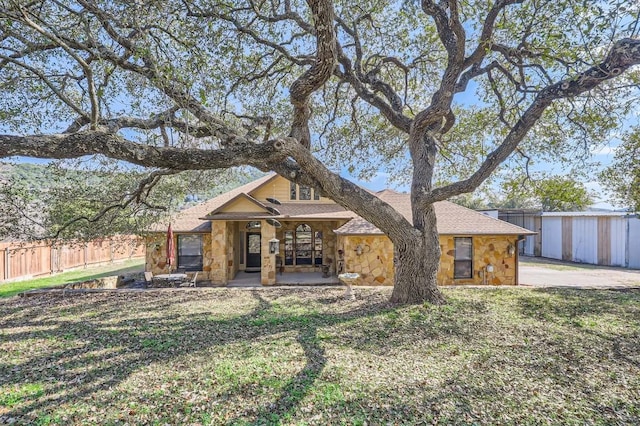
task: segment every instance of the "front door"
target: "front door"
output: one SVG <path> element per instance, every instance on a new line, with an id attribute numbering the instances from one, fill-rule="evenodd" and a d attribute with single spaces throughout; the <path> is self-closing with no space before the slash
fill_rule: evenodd
<path id="1" fill-rule="evenodd" d="M 249 269 L 260 269 L 261 265 L 261 233 L 247 233 L 247 239 L 246 268 Z"/>

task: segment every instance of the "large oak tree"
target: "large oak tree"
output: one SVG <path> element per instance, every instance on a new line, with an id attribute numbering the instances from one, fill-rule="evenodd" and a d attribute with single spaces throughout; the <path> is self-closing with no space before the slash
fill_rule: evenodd
<path id="1" fill-rule="evenodd" d="M 0 135 L 0 157 L 21 156 L 62 159 L 97 154 L 152 169 L 151 182 L 178 171 L 228 168 L 243 165 L 274 171 L 296 182 L 312 186 L 383 230 L 395 244 L 397 264 L 392 301 L 405 303 L 445 301 L 435 284 L 440 254 L 433 203 L 474 190 L 515 154 L 527 160 L 540 153 L 565 155 L 576 134 L 596 135 L 609 125 L 608 113 L 616 109 L 613 80 L 624 86 L 617 96 L 627 96 L 632 87 L 627 70 L 640 62 L 640 40 L 636 40 L 638 7 L 624 1 L 530 0 L 425 0 L 417 2 L 375 0 L 359 2 L 335 0 L 158 1 L 88 0 L 2 0 L 0 12 L 0 114 L 5 134 Z M 364 174 L 381 166 L 404 168 L 411 186 L 412 224 L 386 203 L 334 172 L 341 167 Z"/>

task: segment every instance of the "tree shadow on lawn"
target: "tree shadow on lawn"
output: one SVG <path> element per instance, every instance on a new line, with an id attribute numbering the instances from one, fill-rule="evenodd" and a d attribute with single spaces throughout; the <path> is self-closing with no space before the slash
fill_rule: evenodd
<path id="1" fill-rule="evenodd" d="M 381 358 L 394 348 L 421 342 L 433 342 L 432 348 L 453 345 L 464 353 L 448 355 L 468 359 L 447 372 L 448 382 L 429 381 L 407 390 L 423 399 L 426 410 L 415 403 L 404 409 L 398 395 L 389 390 L 388 408 L 368 408 L 367 397 L 382 398 L 374 384 L 364 395 L 337 403 L 336 410 L 364 419 L 369 415 L 392 421 L 436 418 L 442 420 L 455 411 L 450 398 L 458 400 L 454 405 L 468 411 L 478 401 L 489 401 L 503 390 L 482 385 L 504 370 L 505 359 L 528 380 L 543 383 L 551 377 L 562 388 L 581 388 L 580 366 L 589 361 L 588 357 L 577 363 L 568 358 L 557 362 L 548 362 L 558 345 L 528 346 L 533 359 L 526 359 L 508 342 L 493 349 L 487 346 L 484 334 L 495 330 L 468 326 L 467 315 L 480 324 L 489 313 L 482 301 L 450 297 L 450 304 L 443 307 L 394 307 L 386 302 L 388 294 L 360 293 L 363 298 L 354 303 L 341 300 L 341 290 L 303 291 L 298 295 L 291 291 L 241 292 L 202 290 L 138 294 L 126 296 L 117 294 L 66 297 L 48 296 L 0 304 L 3 345 L 25 354 L 16 353 L 0 366 L 0 387 L 18 387 L 31 383 L 42 384 L 44 392 L 0 411 L 0 419 L 13 417 L 24 423 L 33 422 L 37 417 L 59 413 L 60 407 L 72 407 L 67 423 L 80 422 L 92 414 L 90 407 L 108 410 L 94 421 L 141 423 L 150 422 L 149 418 L 132 416 L 119 419 L 117 410 L 127 411 L 126 398 L 153 403 L 166 424 L 176 420 L 170 416 L 185 405 L 184 391 L 191 390 L 188 381 L 208 372 L 216 383 L 206 388 L 211 400 L 219 400 L 225 410 L 237 401 L 245 401 L 223 421 L 228 424 L 276 424 L 295 415 L 303 402 L 312 404 L 318 393 L 317 385 L 326 386 L 327 348 L 372 352 Z M 304 366 L 275 371 L 277 381 L 273 386 L 262 380 L 264 371 L 257 366 L 262 395 L 250 406 L 244 398 L 255 388 L 252 381 L 240 381 L 229 385 L 228 378 L 214 370 L 220 365 L 213 362 L 204 369 L 189 370 L 191 362 L 217 358 L 233 369 L 256 362 L 252 351 L 263 351 L 266 347 L 258 342 L 281 345 L 284 336 L 297 344 L 303 354 L 297 355 L 285 347 L 283 355 L 260 361 L 274 364 L 302 360 Z M 541 290 L 521 305 L 522 315 L 533 315 L 541 308 L 554 315 L 566 315 L 578 307 L 561 308 L 553 303 L 540 308 L 537 294 L 571 298 L 570 305 L 586 303 L 580 292 Z M 164 394 L 160 386 L 173 379 L 170 374 L 180 374 L 181 365 L 186 367 L 185 386 L 178 384 Z M 596 299 L 588 312 L 606 312 L 614 298 L 598 304 Z M 138 374 L 152 382 L 148 387 L 138 381 L 126 382 Z M 221 303 L 229 303 L 235 311 L 218 312 Z M 447 352 L 434 349 L 432 356 L 443 357 Z M 324 404 L 322 410 L 334 410 L 331 404 Z M 333 334 L 326 340 L 327 326 Z M 568 377 L 566 367 L 574 368 Z M 467 352 L 480 349 L 487 353 Z M 31 345 L 38 351 L 32 356 Z M 191 310 L 180 311 L 183 305 Z M 210 405 L 208 410 L 220 409 Z M 157 364 L 160 370 L 150 368 Z"/>
<path id="2" fill-rule="evenodd" d="M 640 290 L 632 289 L 609 289 L 605 290 L 589 289 L 554 288 L 541 288 L 532 290 L 530 296 L 524 295 L 518 298 L 521 315 L 544 321 L 558 322 L 563 321 L 572 321 L 584 317 L 595 315 L 614 314 L 622 319 L 632 321 L 640 319 L 640 308 Z"/>
<path id="3" fill-rule="evenodd" d="M 532 296 L 518 298 L 521 315 L 540 321 L 575 330 L 571 335 L 595 338 L 598 343 L 598 347 L 605 359 L 610 352 L 613 357 L 636 368 L 640 368 L 640 359 L 637 359 L 640 353 L 640 290 L 628 289 L 597 290 L 547 288 L 534 290 Z M 565 354 L 570 356 L 572 351 L 570 345 L 565 350 Z"/>
<path id="4" fill-rule="evenodd" d="M 334 295 L 334 305 L 327 303 L 327 298 L 316 306 L 331 309 L 338 305 L 337 312 L 306 311 L 301 303 L 299 313 L 281 308 L 278 294 L 267 293 L 268 301 L 259 290 L 251 292 L 253 308 L 239 309 L 237 315 L 215 318 L 215 311 L 181 313 L 173 308 L 181 304 L 204 303 L 202 298 L 212 305 L 237 296 L 227 291 L 199 290 L 191 291 L 128 295 L 113 294 L 66 297 L 49 295 L 15 301 L 17 306 L 1 305 L 4 344 L 19 348 L 10 361 L 0 365 L 0 387 L 18 387 L 26 383 L 42 383 L 45 391 L 41 397 L 24 400 L 4 413 L 5 417 L 31 421 L 38 415 L 53 413 L 63 404 L 94 404 L 102 398 L 99 393 L 116 387 L 132 375 L 154 364 L 175 362 L 186 354 L 201 354 L 211 349 L 237 343 L 250 343 L 257 339 L 292 332 L 304 354 L 305 366 L 284 384 L 274 401 L 252 411 L 256 422 L 270 422 L 291 414 L 311 390 L 327 363 L 324 349 L 318 336 L 319 328 L 382 316 L 384 325 L 388 314 L 393 319 L 395 308 L 386 302 L 387 294 L 380 297 L 367 297 L 354 306 Z M 366 339 L 382 350 L 395 342 L 387 336 L 368 335 L 360 330 L 354 339 L 344 339 L 340 343 L 360 350 L 362 339 Z M 30 356 L 31 348 L 44 344 L 37 356 Z M 245 413 L 229 423 L 245 421 Z M 449 326 L 447 332 L 466 332 Z M 12 333 L 11 328 L 22 328 Z"/>

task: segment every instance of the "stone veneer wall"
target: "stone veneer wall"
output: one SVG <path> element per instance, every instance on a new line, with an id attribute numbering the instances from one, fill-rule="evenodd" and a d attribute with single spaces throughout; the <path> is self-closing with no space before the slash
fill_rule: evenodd
<path id="1" fill-rule="evenodd" d="M 153 234 L 145 237 L 146 253 L 145 271 L 149 271 L 156 275 L 170 272 L 166 260 L 167 255 L 166 250 L 166 234 Z M 197 234 L 202 235 L 203 253 L 203 270 L 198 278 L 205 280 L 210 279 L 212 257 L 211 252 L 211 234 Z M 178 254 L 177 239 L 178 234 L 174 234 L 174 245 L 176 252 L 176 263 Z M 175 264 L 172 269 L 176 268 Z"/>
<path id="2" fill-rule="evenodd" d="M 269 249 L 269 240 L 276 237 L 276 229 L 274 226 L 270 225 L 264 220 L 261 221 L 261 285 L 272 285 L 276 283 L 276 254 L 270 254 Z"/>
<path id="3" fill-rule="evenodd" d="M 203 271 L 202 280 L 211 280 L 212 270 L 213 272 L 212 264 L 213 260 L 212 249 L 212 238 L 211 234 L 203 234 Z M 200 276 L 199 274 L 198 280 L 200 280 Z"/>
<path id="4" fill-rule="evenodd" d="M 227 258 L 227 279 L 232 280 L 235 276 L 238 270 L 238 266 L 240 266 L 236 263 L 235 248 L 235 238 L 237 227 L 237 222 L 228 221 L 226 224 L 226 236 Z"/>
<path id="5" fill-rule="evenodd" d="M 227 251 L 228 229 L 226 221 L 211 221 L 211 269 L 209 278 L 213 284 L 226 284 L 228 281 L 228 258 Z"/>
<path id="6" fill-rule="evenodd" d="M 357 235 L 346 236 L 338 235 L 338 245 L 339 249 L 343 250 L 344 272 L 354 272 L 359 273 L 361 277 L 358 283 L 360 285 L 393 285 L 394 281 L 394 267 L 393 263 L 394 251 L 393 245 L 389 238 L 383 235 L 367 235 L 363 236 Z M 362 254 L 358 255 L 356 249 L 359 244 L 362 248 Z"/>
<path id="7" fill-rule="evenodd" d="M 145 271 L 151 272 L 155 275 L 158 274 L 167 273 L 166 256 L 166 234 L 152 234 L 145 237 L 146 254 L 145 265 Z"/>
<path id="8" fill-rule="evenodd" d="M 467 279 L 454 279 L 454 236 L 440 236 L 440 243 L 442 252 L 438 277 L 438 281 L 440 285 L 463 284 L 483 284 L 483 276 L 486 266 L 490 264 L 494 267 L 494 273 L 487 273 L 487 285 L 517 285 L 516 272 L 516 256 L 507 254 L 509 244 L 517 248 L 517 236 L 473 236 L 473 278 Z"/>
<path id="9" fill-rule="evenodd" d="M 440 236 L 440 243 L 442 252 L 437 282 L 441 285 L 466 284 L 483 284 L 483 273 L 486 266 L 490 264 L 494 266 L 494 273 L 487 273 L 487 284 L 496 285 L 516 285 L 516 257 L 507 253 L 509 245 L 517 246 L 517 236 L 473 236 L 473 278 L 467 279 L 453 279 L 454 263 L 454 236 Z M 387 236 L 379 235 L 339 235 L 337 240 L 338 248 L 344 251 L 344 272 L 356 272 L 362 275 L 357 285 L 394 285 L 393 245 Z M 361 255 L 357 254 L 356 249 L 358 245 L 362 246 L 363 250 Z"/>

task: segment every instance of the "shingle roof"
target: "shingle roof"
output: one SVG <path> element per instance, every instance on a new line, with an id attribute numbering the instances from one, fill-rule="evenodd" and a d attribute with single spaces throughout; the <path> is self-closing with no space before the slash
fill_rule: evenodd
<path id="1" fill-rule="evenodd" d="M 336 204 L 322 204 L 285 203 L 275 206 L 281 215 L 254 213 L 222 213 L 214 215 L 216 219 L 257 219 L 269 217 L 282 220 L 309 219 L 321 219 L 325 220 L 352 219 L 335 232 L 343 234 L 383 234 L 378 228 L 355 214 Z M 492 218 L 477 212 L 447 201 L 443 201 L 434 204 L 436 212 L 438 233 L 448 235 L 496 234 L 511 235 L 535 234 L 530 231 L 500 220 Z M 211 222 L 202 218 L 207 216 L 235 198 L 242 194 L 246 195 L 278 176 L 272 173 L 195 206 L 179 212 L 171 221 L 174 232 L 211 232 Z M 410 195 L 387 189 L 374 194 L 391 205 L 410 222 L 412 217 Z M 149 231 L 153 232 L 165 232 L 169 222 L 155 224 Z"/>
<path id="2" fill-rule="evenodd" d="M 447 201 L 442 201 L 434 204 L 437 220 L 437 228 L 439 233 L 445 235 L 475 235 L 479 234 L 506 235 L 517 235 L 536 234 L 531 231 L 485 215 L 475 211 Z M 401 193 L 386 189 L 375 194 L 380 198 L 391 205 L 408 220 L 412 222 L 410 195 Z M 334 232 L 341 234 L 384 234 L 374 225 L 359 217 L 345 224 Z"/>
<path id="3" fill-rule="evenodd" d="M 173 217 L 171 221 L 173 232 L 211 232 L 211 226 L 210 222 L 200 219 L 207 215 L 232 199 L 241 194 L 250 192 L 269 181 L 277 176 L 274 172 L 265 176 L 234 189 L 190 208 L 183 210 Z M 152 232 L 166 232 L 168 225 L 168 221 L 154 224 L 149 230 Z"/>

